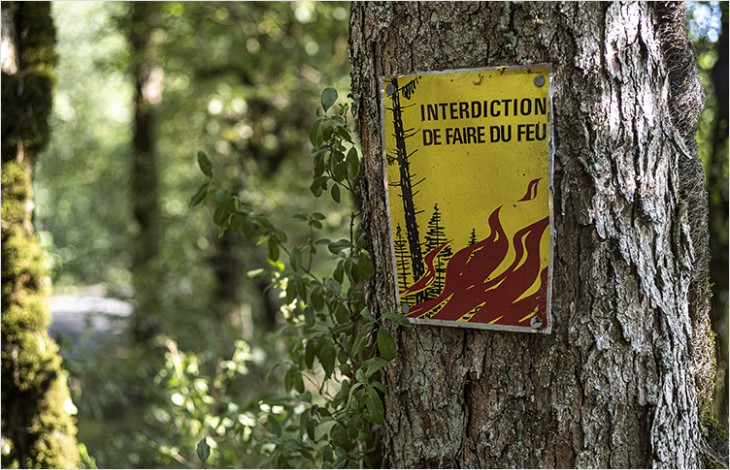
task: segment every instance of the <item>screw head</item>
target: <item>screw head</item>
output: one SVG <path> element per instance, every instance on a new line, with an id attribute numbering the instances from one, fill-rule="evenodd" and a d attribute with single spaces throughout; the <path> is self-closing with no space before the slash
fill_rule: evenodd
<path id="1" fill-rule="evenodd" d="M 407 304 L 403 303 L 402 305 L 401 303 L 401 310 L 403 314 L 407 314 L 410 310 L 410 306 Z"/>
<path id="2" fill-rule="evenodd" d="M 388 84 L 385 90 L 387 95 L 389 95 L 389 96 L 394 94 L 396 90 L 395 86 L 392 84 Z"/>
<path id="3" fill-rule="evenodd" d="M 545 82 L 545 77 L 541 75 L 539 75 L 534 78 L 534 84 L 539 87 L 540 87 L 544 86 Z"/>

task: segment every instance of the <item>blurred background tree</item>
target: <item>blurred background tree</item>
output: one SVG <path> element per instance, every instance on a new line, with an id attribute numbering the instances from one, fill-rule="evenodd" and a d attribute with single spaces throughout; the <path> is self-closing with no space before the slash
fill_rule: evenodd
<path id="1" fill-rule="evenodd" d="M 59 27 L 59 77 L 56 106 L 52 120 L 55 133 L 47 153 L 54 156 L 38 168 L 39 209 L 37 223 L 53 260 L 57 291 L 71 293 L 92 284 L 108 295 L 135 303 L 131 320 L 137 335 L 86 341 L 103 350 L 76 354 L 72 367 L 82 440 L 88 443 L 100 467 L 186 465 L 177 448 L 183 439 L 167 439 L 159 434 L 181 430 L 172 413 L 163 412 L 164 406 L 175 409 L 171 394 L 152 385 L 170 340 L 181 351 L 197 351 L 201 375 L 215 376 L 217 360 L 237 353 L 236 338 L 251 342 L 258 369 L 250 372 L 262 386 L 243 388 L 239 382 L 225 391 L 241 403 L 276 385 L 276 373 L 267 379 L 266 354 L 273 354 L 268 363 L 276 362 L 277 346 L 265 337 L 280 325 L 277 294 L 268 288 L 270 278 L 256 268 L 267 267 L 266 256 L 231 233 L 219 237 L 211 222 L 212 212 L 190 211 L 187 204 L 201 180 L 194 162 L 195 149 L 204 148 L 215 154 L 215 169 L 242 198 L 269 213 L 296 238 L 306 238 L 306 232 L 290 220 L 292 214 L 312 209 L 309 194 L 311 167 L 307 140 L 321 89 L 333 85 L 345 90 L 348 84 L 347 29 L 348 5 L 339 3 L 259 3 L 169 2 L 161 3 L 90 3 L 52 4 Z M 340 228 L 344 215 L 333 207 L 317 207 L 328 215 L 326 225 L 331 231 Z M 114 370 L 103 368 L 103 362 L 114 363 Z"/>
<path id="2" fill-rule="evenodd" d="M 296 241 L 308 237 L 305 227 L 290 220 L 293 213 L 317 211 L 326 214 L 325 229 L 334 234 L 347 231 L 348 220 L 342 210 L 317 200 L 315 209 L 309 191 L 312 171 L 308 136 L 322 88 L 333 85 L 346 95 L 350 82 L 347 52 L 348 4 L 333 2 L 177 2 L 149 3 L 61 2 L 50 5 L 58 30 L 58 78 L 51 120 L 52 136 L 36 167 L 36 225 L 42 243 L 50 254 L 56 293 L 77 296 L 89 290 L 133 304 L 136 310 L 119 320 L 138 334 L 102 335 L 88 316 L 89 331 L 80 337 L 60 336 L 62 353 L 69 359 L 73 395 L 78 409 L 79 435 L 100 467 L 196 467 L 195 446 L 206 432 L 218 433 L 215 466 L 256 466 L 262 459 L 239 440 L 255 430 L 253 410 L 267 405 L 260 401 L 281 391 L 282 371 L 273 368 L 283 353 L 281 300 L 270 286 L 267 259 L 260 249 L 229 232 L 220 238 L 211 221 L 214 209 L 190 210 L 187 204 L 201 182 L 194 155 L 200 147 L 213 156 L 214 170 L 241 199 L 265 212 Z M 718 336 L 718 404 L 715 414 L 727 425 L 727 4 L 718 2 L 690 2 L 688 24 L 707 94 L 707 107 L 699 124 L 698 143 L 708 177 L 712 234 L 713 325 Z M 140 123 L 142 105 L 154 108 L 143 127 Z M 139 141 L 146 127 L 147 144 Z"/>
<path id="3" fill-rule="evenodd" d="M 705 170 L 709 200 L 710 260 L 709 281 L 712 285 L 711 316 L 713 330 L 716 335 L 717 354 L 715 399 L 713 412 L 727 430 L 728 424 L 728 202 L 728 10 L 728 2 L 689 2 L 688 7 L 688 32 L 695 46 L 700 77 L 706 94 L 706 103 L 699 122 L 697 137 L 699 151 Z"/>

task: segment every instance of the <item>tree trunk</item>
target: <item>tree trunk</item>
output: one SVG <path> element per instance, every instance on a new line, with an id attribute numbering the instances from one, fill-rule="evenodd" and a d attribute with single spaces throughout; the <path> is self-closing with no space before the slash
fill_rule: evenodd
<path id="1" fill-rule="evenodd" d="M 394 330 L 398 343 L 398 358 L 384 371 L 388 389 L 384 430 L 385 465 L 396 467 L 694 467 L 702 465 L 703 434 L 700 419 L 701 395 L 710 389 L 712 348 L 707 334 L 706 249 L 706 208 L 701 170 L 692 141 L 703 97 L 684 30 L 683 5 L 627 3 L 357 3 L 352 5 L 350 46 L 355 119 L 361 135 L 363 151 L 363 222 L 377 270 L 367 287 L 367 300 L 372 312 L 396 311 L 396 286 L 387 219 L 381 109 L 382 77 L 421 71 L 541 63 L 552 63 L 554 175 L 554 262 L 552 299 L 553 333 L 541 335 L 419 326 Z"/>
<path id="2" fill-rule="evenodd" d="M 135 309 L 132 328 L 136 340 L 143 343 L 152 339 L 161 329 L 161 307 L 160 292 L 161 270 L 159 264 L 162 219 L 159 198 L 159 167 L 155 133 L 157 109 L 161 101 L 163 72 L 155 57 L 152 42 L 152 33 L 159 18 L 159 4 L 155 2 L 132 2 L 130 8 L 129 39 L 132 55 L 132 72 L 135 90 L 134 103 L 134 129 L 132 147 L 131 194 L 134 219 L 136 223 L 136 235 L 133 248 L 132 270 L 135 301 Z"/>
<path id="3" fill-rule="evenodd" d="M 728 163 L 728 54 L 728 2 L 720 2 L 722 14 L 722 31 L 718 42 L 715 46 L 719 57 L 711 72 L 712 83 L 715 89 L 716 103 L 712 148 L 707 166 L 707 184 L 710 195 L 709 210 L 711 215 L 710 228 L 710 241 L 712 257 L 710 264 L 710 275 L 713 285 L 713 296 L 711 306 L 711 316 L 713 328 L 717 335 L 717 369 L 715 394 L 716 398 L 715 409 L 716 414 L 725 428 L 729 427 L 728 402 L 728 366 L 730 362 L 728 355 L 729 350 L 728 315 L 728 183 L 727 175 Z"/>
<path id="4" fill-rule="evenodd" d="M 70 413 L 73 408 L 57 344 L 48 336 L 47 329 L 50 319 L 46 298 L 50 290 L 45 254 L 34 231 L 32 220 L 33 216 L 32 175 L 37 156 L 48 142 L 50 134 L 48 120 L 52 107 L 52 93 L 55 77 L 53 71 L 55 64 L 55 30 L 48 2 L 2 2 L 2 35 L 3 51 L 2 74 L 2 381 L 2 466 L 26 468 L 76 468 L 80 462 L 76 441 L 76 426 Z"/>

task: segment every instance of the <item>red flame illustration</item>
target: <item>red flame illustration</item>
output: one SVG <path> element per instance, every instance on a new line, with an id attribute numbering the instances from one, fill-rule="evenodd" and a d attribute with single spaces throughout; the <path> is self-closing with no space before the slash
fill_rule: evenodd
<path id="1" fill-rule="evenodd" d="M 427 272 L 415 283 L 399 294 L 402 296 L 413 294 L 427 289 L 433 282 L 436 276 L 436 271 L 434 265 L 434 261 L 436 257 L 451 241 L 447 241 L 431 251 L 425 256 L 424 261 L 427 267 Z"/>
<path id="2" fill-rule="evenodd" d="M 529 182 L 526 194 L 518 201 L 528 201 L 533 199 L 537 196 L 537 192 L 538 184 L 541 178 L 537 178 Z"/>
<path id="3" fill-rule="evenodd" d="M 490 230 L 489 236 L 475 244 L 460 250 L 447 262 L 444 287 L 439 297 L 424 301 L 412 307 L 407 316 L 414 318 L 426 318 L 455 321 L 461 319 L 471 322 L 518 326 L 530 326 L 530 317 L 537 315 L 546 327 L 546 317 L 547 268 L 541 269 L 540 240 L 549 223 L 548 216 L 516 232 L 512 240 L 515 256 L 511 264 L 500 273 L 495 272 L 508 255 L 510 246 L 499 216 L 500 207 L 490 214 L 488 222 Z M 522 297 L 536 282 L 540 283 L 536 293 Z M 428 263 L 429 272 L 433 271 L 434 256 L 423 260 Z M 420 284 L 427 276 L 415 283 Z M 428 281 L 433 281 L 433 275 Z"/>

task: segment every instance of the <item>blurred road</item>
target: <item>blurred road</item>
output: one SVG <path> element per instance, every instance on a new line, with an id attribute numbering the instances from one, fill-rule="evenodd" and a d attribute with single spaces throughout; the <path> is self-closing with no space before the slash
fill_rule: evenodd
<path id="1" fill-rule="evenodd" d="M 124 331 L 128 319 L 132 312 L 132 304 L 119 299 L 108 297 L 105 286 L 92 286 L 84 288 L 73 294 L 56 295 L 49 297 L 49 306 L 53 320 L 49 328 L 49 333 L 62 347 L 63 356 L 73 356 L 82 349 L 86 349 L 102 341 L 109 336 L 118 335 Z"/>

